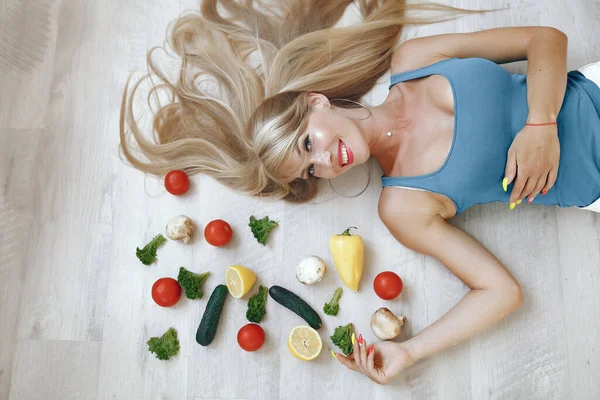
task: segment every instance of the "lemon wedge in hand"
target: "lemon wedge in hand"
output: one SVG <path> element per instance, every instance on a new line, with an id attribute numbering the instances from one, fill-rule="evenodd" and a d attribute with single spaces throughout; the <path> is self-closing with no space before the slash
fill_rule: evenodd
<path id="1" fill-rule="evenodd" d="M 226 285 L 230 294 L 235 298 L 241 298 L 248 293 L 256 281 L 256 274 L 251 270 L 242 266 L 235 265 L 230 267 L 226 270 L 225 277 Z"/>

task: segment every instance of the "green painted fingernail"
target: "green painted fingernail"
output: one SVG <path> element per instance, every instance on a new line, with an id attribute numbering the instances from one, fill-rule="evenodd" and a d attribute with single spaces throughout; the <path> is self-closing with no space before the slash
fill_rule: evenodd
<path id="1" fill-rule="evenodd" d="M 516 205 L 520 205 L 522 202 L 522 200 L 517 200 L 516 203 Z"/>
<path id="2" fill-rule="evenodd" d="M 334 350 L 330 350 L 331 352 L 332 357 L 337 360 L 337 358 L 334 352 L 332 351 Z"/>
<path id="3" fill-rule="evenodd" d="M 508 183 L 508 178 L 505 177 L 502 182 L 502 186 L 505 193 L 507 191 Z"/>
<path id="4" fill-rule="evenodd" d="M 510 204 L 510 210 L 514 210 L 514 209 L 516 206 L 517 205 L 513 202 L 511 203 Z"/>

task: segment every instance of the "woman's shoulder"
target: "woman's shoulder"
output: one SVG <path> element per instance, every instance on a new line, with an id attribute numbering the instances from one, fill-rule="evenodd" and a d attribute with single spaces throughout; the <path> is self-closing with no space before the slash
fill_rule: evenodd
<path id="1" fill-rule="evenodd" d="M 418 40 L 412 39 L 402 43 L 399 47 L 395 49 L 392 55 L 391 63 L 390 67 L 392 75 L 417 70 L 451 58 L 442 54 L 429 52 L 425 47 L 420 45 Z"/>
<path id="2" fill-rule="evenodd" d="M 378 207 L 379 216 L 386 227 L 398 241 L 408 248 L 415 249 L 422 248 L 430 239 L 428 233 L 432 223 L 447 219 L 455 215 L 455 211 L 450 212 L 444 202 L 439 199 L 436 193 L 421 191 L 413 191 L 401 188 L 387 187 L 382 192 Z"/>
<path id="3" fill-rule="evenodd" d="M 456 207 L 451 199 L 437 193 L 421 190 L 413 190 L 405 188 L 389 186 L 384 188 L 381 193 L 378 204 L 378 213 L 380 218 L 385 224 L 403 222 L 413 222 L 418 223 L 419 220 L 427 221 L 434 217 L 439 216 L 445 219 L 449 219 L 456 215 Z"/>

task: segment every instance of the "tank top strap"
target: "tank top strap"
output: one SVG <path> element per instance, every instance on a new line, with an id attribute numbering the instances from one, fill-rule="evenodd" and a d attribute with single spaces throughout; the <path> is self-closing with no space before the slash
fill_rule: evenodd
<path id="1" fill-rule="evenodd" d="M 396 84 L 402 82 L 420 78 L 431 75 L 440 73 L 439 70 L 440 66 L 445 63 L 456 59 L 454 58 L 450 58 L 442 60 L 430 65 L 421 68 L 403 72 L 391 75 L 389 89 Z"/>

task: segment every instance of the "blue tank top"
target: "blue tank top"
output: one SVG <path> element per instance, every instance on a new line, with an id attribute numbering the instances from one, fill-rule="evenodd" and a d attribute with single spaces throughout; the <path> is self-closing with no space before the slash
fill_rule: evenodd
<path id="1" fill-rule="evenodd" d="M 443 165 L 436 171 L 426 175 L 407 177 L 382 177 L 383 186 L 396 186 L 421 189 L 445 195 L 453 201 L 458 215 L 475 204 L 509 201 L 512 184 L 506 193 L 502 187 L 508 151 L 517 133 L 524 127 L 528 114 L 526 75 L 509 73 L 494 62 L 479 58 L 460 59 L 455 58 L 444 60 L 423 68 L 392 75 L 390 88 L 397 83 L 436 74 L 444 76 L 450 84 L 454 98 L 454 132 L 450 151 Z M 537 196 L 533 203 L 565 207 L 589 205 L 600 197 L 600 88 L 577 71 L 568 72 L 566 93 L 557 121 L 561 155 L 556 183 L 545 196 Z"/>

